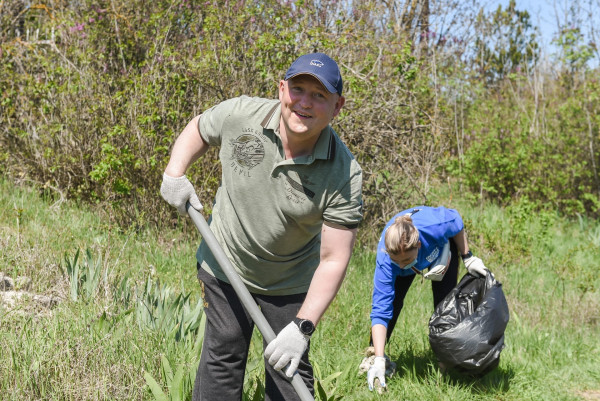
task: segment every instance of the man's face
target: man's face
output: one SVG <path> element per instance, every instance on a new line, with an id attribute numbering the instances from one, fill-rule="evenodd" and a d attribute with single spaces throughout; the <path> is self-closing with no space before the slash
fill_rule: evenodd
<path id="1" fill-rule="evenodd" d="M 282 107 L 282 120 L 288 136 L 299 136 L 299 139 L 305 140 L 318 135 L 330 122 L 334 117 L 338 115 L 345 101 L 344 97 L 328 92 L 318 79 L 310 75 L 304 74 L 292 78 L 287 81 L 280 81 L 279 92 L 279 97 Z"/>

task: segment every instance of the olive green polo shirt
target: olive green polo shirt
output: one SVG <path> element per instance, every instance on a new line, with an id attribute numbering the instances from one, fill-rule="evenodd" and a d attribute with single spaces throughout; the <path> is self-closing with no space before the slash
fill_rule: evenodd
<path id="1" fill-rule="evenodd" d="M 320 260 L 320 234 L 324 221 L 353 228 L 362 220 L 362 171 L 356 160 L 331 127 L 326 127 L 321 133 L 312 155 L 286 160 L 279 133 L 281 110 L 280 101 L 242 96 L 224 101 L 204 112 L 197 123 L 203 139 L 211 146 L 220 146 L 219 157 L 222 167 L 221 184 L 216 194 L 210 225 L 215 236 L 249 290 L 255 293 L 274 295 L 285 295 L 306 292 Z M 197 259 L 202 268 L 219 279 L 229 282 L 204 241 L 197 250 Z"/>

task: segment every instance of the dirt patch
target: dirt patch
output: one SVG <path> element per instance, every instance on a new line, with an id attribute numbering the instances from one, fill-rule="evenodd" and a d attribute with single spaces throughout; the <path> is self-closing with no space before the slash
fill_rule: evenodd
<path id="1" fill-rule="evenodd" d="M 32 293 L 27 290 L 31 287 L 31 280 L 26 277 L 18 277 L 14 280 L 0 271 L 0 310 L 8 311 L 19 314 L 47 315 L 51 314 L 51 310 L 59 303 L 60 297 Z"/>
<path id="2" fill-rule="evenodd" d="M 586 390 L 582 391 L 577 391 L 576 394 L 578 394 L 583 400 L 592 401 L 600 401 L 600 390 Z"/>

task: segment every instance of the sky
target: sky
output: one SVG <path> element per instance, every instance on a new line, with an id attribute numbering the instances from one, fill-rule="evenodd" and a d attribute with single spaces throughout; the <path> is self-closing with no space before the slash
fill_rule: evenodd
<path id="1" fill-rule="evenodd" d="M 552 56 L 559 53 L 559 49 L 553 42 L 557 34 L 559 23 L 565 25 L 566 17 L 569 9 L 575 7 L 578 12 L 579 20 L 577 26 L 584 36 L 584 40 L 582 44 L 588 45 L 593 42 L 600 47 L 600 10 L 600 0 L 581 0 L 577 1 L 569 0 L 515 0 L 517 10 L 525 10 L 529 12 L 532 25 L 539 28 L 540 37 L 538 39 L 538 43 L 546 56 L 550 57 L 546 60 L 552 60 Z M 496 9 L 500 4 L 504 9 L 508 4 L 510 0 L 482 0 L 485 9 L 491 11 Z M 587 63 L 591 67 L 597 67 L 600 62 L 600 54 L 597 50 L 594 57 Z"/>
<path id="2" fill-rule="evenodd" d="M 515 0 L 517 10 L 525 10 L 529 12 L 532 25 L 539 27 L 541 36 L 541 45 L 546 48 L 550 47 L 553 36 L 556 33 L 557 29 L 556 13 L 554 8 L 553 1 L 545 0 Z M 501 5 L 504 9 L 510 1 L 508 0 L 484 0 L 484 4 L 486 4 L 486 9 L 491 11 L 497 9 L 498 5 Z"/>

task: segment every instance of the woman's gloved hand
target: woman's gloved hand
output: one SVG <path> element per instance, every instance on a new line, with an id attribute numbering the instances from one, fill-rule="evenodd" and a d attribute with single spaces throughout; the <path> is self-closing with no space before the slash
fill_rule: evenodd
<path id="1" fill-rule="evenodd" d="M 374 387 L 374 381 L 376 378 L 379 380 L 381 387 L 386 387 L 385 377 L 386 367 L 386 362 L 385 357 L 381 356 L 382 357 L 375 357 L 373 365 L 370 368 L 367 373 L 367 378 L 369 390 L 372 391 Z"/>
<path id="2" fill-rule="evenodd" d="M 463 262 L 468 272 L 472 275 L 477 277 L 478 276 L 485 277 L 487 274 L 487 269 L 484 264 L 480 258 L 473 256 L 471 256 L 463 260 Z"/>
<path id="3" fill-rule="evenodd" d="M 193 208 L 199 211 L 203 210 L 203 207 L 196 194 L 194 187 L 185 175 L 178 177 L 171 177 L 164 173 L 163 174 L 163 179 L 160 191 L 161 195 L 165 201 L 176 208 L 181 215 L 187 215 L 186 204 L 188 200 Z"/>

